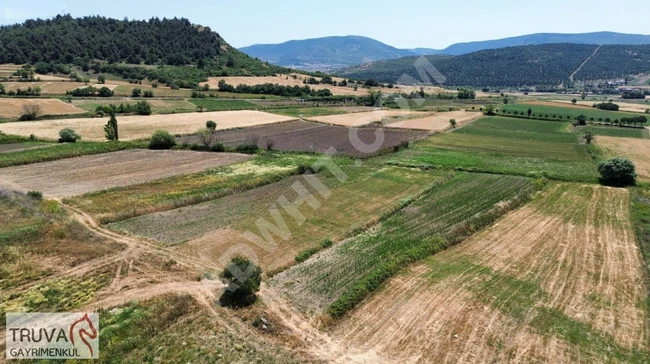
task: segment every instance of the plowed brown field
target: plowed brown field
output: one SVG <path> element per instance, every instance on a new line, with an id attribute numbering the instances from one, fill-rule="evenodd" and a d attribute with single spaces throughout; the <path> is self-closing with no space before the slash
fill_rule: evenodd
<path id="1" fill-rule="evenodd" d="M 488 230 L 461 244 L 409 269 L 406 273 L 396 278 L 334 329 L 333 335 L 347 344 L 352 352 L 376 353 L 386 362 L 549 362 L 639 361 L 647 355 L 647 317 L 644 308 L 646 296 L 642 258 L 629 222 L 629 191 L 594 186 L 556 185 L 528 206 L 508 215 Z"/>
<path id="2" fill-rule="evenodd" d="M 0 169 L 0 186 L 23 191 L 34 190 L 40 191 L 48 196 L 57 198 L 78 195 L 85 193 L 114 187 L 131 185 L 181 174 L 196 172 L 209 168 L 245 161 L 251 157 L 246 155 L 226 153 L 204 153 L 184 151 L 165 151 L 132 150 L 112 153 L 66 159 L 62 160 Z"/>
<path id="3" fill-rule="evenodd" d="M 450 120 L 454 118 L 457 122 L 457 128 L 483 116 L 483 113 L 460 111 L 456 111 L 454 112 L 438 113 L 429 117 L 417 119 L 410 119 L 387 124 L 384 126 L 391 128 L 409 129 L 431 131 L 443 131 L 451 128 Z"/>

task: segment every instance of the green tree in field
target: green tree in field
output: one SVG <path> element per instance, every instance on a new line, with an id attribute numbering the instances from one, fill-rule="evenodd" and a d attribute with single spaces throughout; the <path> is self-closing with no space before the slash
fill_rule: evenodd
<path id="1" fill-rule="evenodd" d="M 528 117 L 530 117 L 532 113 L 532 109 L 530 107 L 527 111 Z"/>
<path id="2" fill-rule="evenodd" d="M 99 76 L 98 77 L 98 84 L 105 84 L 106 80 L 105 76 L 101 75 Z"/>
<path id="3" fill-rule="evenodd" d="M 598 170 L 601 176 L 600 179 L 601 183 L 605 185 L 619 187 L 631 186 L 636 185 L 636 173 L 634 164 L 628 159 L 618 157 L 610 160 L 601 162 L 598 167 Z"/>
<path id="4" fill-rule="evenodd" d="M 0 95 L 4 95 L 6 92 L 4 85 L 0 84 Z"/>
<path id="5" fill-rule="evenodd" d="M 509 101 L 507 97 L 506 96 L 503 100 L 503 102 L 506 106 L 509 102 Z"/>
<path id="6" fill-rule="evenodd" d="M 452 127 L 453 128 L 455 129 L 457 125 L 457 121 L 454 119 L 450 119 L 449 122 Z"/>
<path id="7" fill-rule="evenodd" d="M 485 109 L 485 114 L 489 116 L 493 116 L 496 115 L 495 110 L 495 109 L 494 105 L 488 105 Z"/>
<path id="8" fill-rule="evenodd" d="M 582 125 L 582 126 L 586 125 L 587 118 L 586 116 L 581 114 L 576 118 L 577 122 L 578 125 Z"/>
<path id="9" fill-rule="evenodd" d="M 584 134 L 583 138 L 584 138 L 587 145 L 592 144 L 590 143 L 594 140 L 594 136 L 592 132 L 588 131 Z"/>
<path id="10" fill-rule="evenodd" d="M 149 90 L 145 90 L 147 91 L 144 91 L 143 96 L 146 98 L 153 98 L 154 96 L 154 95 L 153 91 Z"/>
<path id="11" fill-rule="evenodd" d="M 136 88 L 132 90 L 132 97 L 141 97 L 142 93 L 142 90 L 138 88 Z"/>
<path id="12" fill-rule="evenodd" d="M 575 104 L 577 103 L 577 99 L 573 98 L 575 99 L 572 99 L 571 103 L 572 101 L 572 104 L 576 105 Z"/>
<path id="13" fill-rule="evenodd" d="M 107 123 L 104 128 L 105 136 L 108 141 L 119 141 L 118 126 L 117 121 L 114 113 L 111 113 L 109 121 Z"/>
<path id="14" fill-rule="evenodd" d="M 159 131 L 155 131 L 150 140 L 148 148 L 150 149 L 157 150 L 172 149 L 176 144 L 176 140 L 169 132 L 161 130 L 157 130 Z"/>
<path id="15" fill-rule="evenodd" d="M 261 269 L 256 265 L 245 258 L 241 257 L 234 257 L 224 271 L 219 276 L 227 282 L 228 286 L 219 299 L 221 305 L 229 307 L 238 308 L 246 307 L 252 305 L 257 299 L 256 294 L 259 290 L 261 282 Z"/>
<path id="16" fill-rule="evenodd" d="M 64 128 L 66 129 L 62 129 L 59 133 L 60 138 L 59 139 L 59 143 L 74 143 L 81 139 L 81 136 L 74 131 L 73 129 L 69 128 Z"/>
<path id="17" fill-rule="evenodd" d="M 212 132 L 216 131 L 217 125 L 214 121 L 210 120 L 209 119 L 206 123 L 206 127 L 207 129 L 212 131 Z"/>
<path id="18" fill-rule="evenodd" d="M 586 91 L 584 88 L 581 94 L 582 101 L 583 100 L 585 100 L 587 95 Z"/>

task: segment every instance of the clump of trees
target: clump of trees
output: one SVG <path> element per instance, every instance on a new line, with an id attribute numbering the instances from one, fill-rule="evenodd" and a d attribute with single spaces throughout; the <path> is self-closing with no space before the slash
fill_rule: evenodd
<path id="1" fill-rule="evenodd" d="M 622 94 L 622 98 L 625 99 L 645 99 L 645 95 L 646 96 L 642 91 L 627 91 Z"/>
<path id="2" fill-rule="evenodd" d="M 615 111 L 619 111 L 619 105 L 616 104 L 611 102 L 606 102 L 608 103 L 604 103 L 596 104 L 595 107 L 602 110 Z"/>
<path id="3" fill-rule="evenodd" d="M 462 89 L 458 90 L 457 98 L 460 99 L 474 99 L 476 98 L 476 94 L 474 90 L 470 90 L 461 88 Z"/>
<path id="4" fill-rule="evenodd" d="M 256 265 L 245 258 L 241 257 L 234 257 L 220 276 L 228 285 L 226 289 L 221 296 L 219 300 L 221 305 L 226 307 L 239 308 L 250 306 L 256 302 L 257 298 L 256 294 L 259 290 L 261 282 L 261 268 Z"/>
<path id="5" fill-rule="evenodd" d="M 635 165 L 628 159 L 618 157 L 599 163 L 598 170 L 600 174 L 600 180 L 602 184 L 610 186 L 621 187 L 636 185 L 636 178 Z"/>
<path id="6" fill-rule="evenodd" d="M 59 137 L 60 137 L 58 141 L 60 143 L 74 143 L 81 139 L 81 136 L 74 131 L 73 129 L 69 128 L 64 128 L 66 129 L 62 129 L 59 133 Z"/>
<path id="7" fill-rule="evenodd" d="M 641 116 L 626 118 L 621 118 L 618 125 L 623 126 L 623 125 L 628 126 L 633 125 L 634 127 L 643 126 L 647 121 L 647 117 L 642 115 Z"/>
<path id="8" fill-rule="evenodd" d="M 147 115 L 151 115 L 152 113 L 151 105 L 146 101 L 141 101 L 134 104 L 121 104 L 118 106 L 113 104 L 107 105 L 98 105 L 94 113 L 101 114 L 128 114 Z"/>
<path id="9" fill-rule="evenodd" d="M 168 131 L 159 130 L 154 132 L 150 140 L 148 148 L 154 150 L 160 150 L 171 149 L 176 145 L 176 141 L 174 137 Z"/>
<path id="10" fill-rule="evenodd" d="M 77 97 L 112 97 L 114 94 L 114 92 L 105 86 L 99 89 L 91 86 L 88 87 L 80 88 L 66 92 L 66 95 Z"/>

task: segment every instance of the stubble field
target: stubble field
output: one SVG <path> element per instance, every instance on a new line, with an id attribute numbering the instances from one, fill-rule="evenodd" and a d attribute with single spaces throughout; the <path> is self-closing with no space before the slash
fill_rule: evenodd
<path id="1" fill-rule="evenodd" d="M 0 117 L 9 118 L 19 118 L 24 112 L 23 107 L 26 105 L 39 105 L 42 109 L 41 115 L 63 115 L 84 113 L 85 111 L 74 106 L 57 99 L 27 99 L 3 98 L 0 101 Z"/>
<path id="2" fill-rule="evenodd" d="M 293 118 L 256 111 L 224 111 L 220 112 L 176 114 L 143 116 L 117 116 L 120 136 L 120 140 L 126 141 L 149 138 L 157 130 L 165 130 L 173 134 L 191 134 L 202 128 L 205 128 L 206 121 L 211 120 L 216 121 L 218 130 L 238 128 L 277 123 L 293 120 Z M 49 139 L 58 139 L 60 130 L 64 128 L 71 128 L 81 135 L 83 140 L 100 141 L 105 140 L 104 128 L 109 118 L 81 118 L 79 119 L 69 119 L 29 122 L 17 122 L 0 124 L 0 131 L 8 134 L 26 136 L 33 134 L 38 138 Z"/>
<path id="3" fill-rule="evenodd" d="M 592 362 L 597 361 L 646 362 L 648 353 L 645 344 L 647 333 L 643 263 L 629 220 L 629 193 L 625 190 L 593 186 L 555 185 L 530 205 L 511 213 L 487 230 L 459 245 L 410 268 L 349 316 L 334 330 L 334 334 L 355 350 L 379 353 L 390 361 L 476 362 L 531 362 Z"/>

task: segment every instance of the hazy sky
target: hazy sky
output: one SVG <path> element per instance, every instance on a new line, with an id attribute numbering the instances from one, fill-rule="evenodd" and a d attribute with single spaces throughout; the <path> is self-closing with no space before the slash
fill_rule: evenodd
<path id="1" fill-rule="evenodd" d="M 31 18 L 48 18 L 65 12 L 74 16 L 99 15 L 116 18 L 145 19 L 152 17 L 184 17 L 195 23 L 209 26 L 236 48 L 258 43 L 279 43 L 289 40 L 338 35 L 360 35 L 367 36 L 400 48 L 426 47 L 431 48 L 444 48 L 453 43 L 501 38 L 539 32 L 575 33 L 607 30 L 626 33 L 649 34 L 648 20 L 650 1 L 639 1 L 630 6 L 602 0 L 549 0 L 532 2 L 517 0 L 414 1 L 382 0 L 332 0 L 328 1 L 292 0 L 216 0 L 210 1 L 188 0 L 177 1 L 157 0 L 116 0 L 100 1 L 78 0 L 0 0 L 0 24 L 13 24 Z"/>

